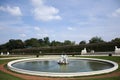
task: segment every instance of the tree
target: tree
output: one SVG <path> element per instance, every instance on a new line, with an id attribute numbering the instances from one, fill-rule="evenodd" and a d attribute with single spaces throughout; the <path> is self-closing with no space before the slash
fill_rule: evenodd
<path id="1" fill-rule="evenodd" d="M 44 40 L 45 46 L 49 46 L 50 44 L 49 37 L 44 37 Z"/>
<path id="2" fill-rule="evenodd" d="M 104 40 L 100 37 L 96 37 L 98 36 L 91 38 L 89 41 L 89 43 L 95 43 L 104 42 Z"/>
<path id="3" fill-rule="evenodd" d="M 5 51 L 7 51 L 7 47 L 6 44 L 2 44 L 1 46 L 0 44 L 0 52 Z"/>
<path id="4" fill-rule="evenodd" d="M 112 39 L 111 42 L 120 42 L 120 38 L 114 38 L 116 39 Z"/>
<path id="5" fill-rule="evenodd" d="M 39 47 L 40 45 L 39 41 L 35 38 L 32 38 L 25 41 L 26 48 L 27 47 Z"/>
<path id="6" fill-rule="evenodd" d="M 64 44 L 61 42 L 53 40 L 50 45 L 51 46 L 62 46 Z"/>
<path id="7" fill-rule="evenodd" d="M 39 41 L 40 47 L 46 46 L 45 45 L 44 40 L 42 39 L 37 40 Z"/>
<path id="8" fill-rule="evenodd" d="M 21 39 L 20 41 L 19 39 L 17 40 L 12 39 L 10 40 L 9 41 L 9 42 L 5 44 L 8 50 L 16 49 L 20 49 L 24 48 L 25 45 L 24 44 Z"/>
<path id="9" fill-rule="evenodd" d="M 86 44 L 86 41 L 84 40 L 80 42 L 79 45 L 82 44 Z"/>
<path id="10" fill-rule="evenodd" d="M 63 44 L 66 45 L 75 45 L 75 41 L 71 42 L 70 40 L 65 40 Z"/>

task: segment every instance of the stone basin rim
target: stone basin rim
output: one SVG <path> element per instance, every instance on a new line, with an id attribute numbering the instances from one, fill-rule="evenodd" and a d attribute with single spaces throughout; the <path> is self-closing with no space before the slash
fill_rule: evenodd
<path id="1" fill-rule="evenodd" d="M 85 59 L 86 60 L 93 60 L 105 62 L 112 64 L 114 66 L 111 68 L 107 68 L 109 69 L 95 71 L 85 72 L 80 72 L 66 73 L 62 73 L 48 72 L 33 71 L 28 70 L 20 69 L 12 66 L 12 64 L 23 61 L 31 61 L 35 60 L 33 61 L 42 60 L 40 61 L 45 60 L 56 60 L 59 58 L 50 59 L 52 58 L 34 58 L 22 59 L 11 61 L 7 64 L 7 66 L 10 70 L 20 73 L 32 75 L 41 76 L 56 77 L 68 77 L 83 76 L 87 76 L 99 74 L 109 73 L 117 69 L 118 69 L 118 64 L 116 62 L 108 60 L 101 59 L 91 58 L 83 58 L 71 57 L 69 59 L 81 60 L 79 59 L 83 60 Z"/>

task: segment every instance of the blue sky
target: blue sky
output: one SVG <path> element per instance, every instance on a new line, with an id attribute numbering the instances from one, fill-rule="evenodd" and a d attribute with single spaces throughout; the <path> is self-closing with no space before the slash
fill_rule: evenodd
<path id="1" fill-rule="evenodd" d="M 37 38 L 39 39 L 48 36 L 52 42 L 52 40 L 62 41 L 67 40 L 76 41 L 76 43 L 81 42 L 79 41 L 85 40 L 88 42 L 92 37 L 97 36 L 102 38 L 103 40 L 108 41 L 117 37 L 120 37 L 120 0 L 0 0 L 0 36 L 1 36 L 0 40 L 0 44 L 2 44 L 9 41 L 9 39 L 20 39 L 24 41 L 24 40 L 32 38 Z"/>

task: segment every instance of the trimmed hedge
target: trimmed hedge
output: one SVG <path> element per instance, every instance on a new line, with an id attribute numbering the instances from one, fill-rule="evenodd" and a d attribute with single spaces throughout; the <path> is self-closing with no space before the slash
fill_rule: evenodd
<path id="1" fill-rule="evenodd" d="M 98 43 L 88 44 L 84 44 L 72 46 L 66 46 L 52 47 L 45 47 L 39 48 L 41 47 L 37 48 L 33 48 L 21 49 L 16 49 L 11 51 L 12 53 L 17 54 L 33 55 L 39 54 L 43 55 L 48 54 L 57 54 L 55 55 L 59 54 L 63 53 L 63 52 L 67 54 L 76 54 L 74 55 L 79 54 L 80 54 L 81 50 L 85 48 L 85 46 L 88 52 L 92 50 L 94 50 L 96 52 L 101 52 L 114 51 L 115 47 L 116 46 L 120 47 L 120 42 L 113 42 L 115 43 L 111 42 L 104 42 L 102 43 Z M 40 53 L 41 50 L 42 53 Z"/>

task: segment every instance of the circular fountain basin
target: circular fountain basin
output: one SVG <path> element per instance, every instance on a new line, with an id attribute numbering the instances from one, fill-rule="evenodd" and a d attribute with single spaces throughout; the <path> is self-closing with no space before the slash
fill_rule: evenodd
<path id="1" fill-rule="evenodd" d="M 69 59 L 69 64 L 65 64 L 61 65 L 57 63 L 57 60 L 59 59 L 53 59 L 47 58 L 43 59 L 35 58 L 29 58 L 31 59 L 26 59 L 16 60 L 9 62 L 7 65 L 10 70 L 21 73 L 33 75 L 45 76 L 56 77 L 65 77 L 82 76 L 86 76 L 99 74 L 108 73 L 113 71 L 117 69 L 118 68 L 118 64 L 112 61 L 100 59 L 90 58 L 75 58 Z"/>

